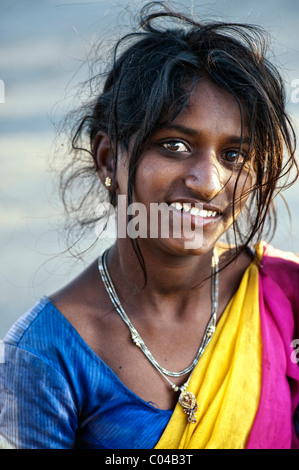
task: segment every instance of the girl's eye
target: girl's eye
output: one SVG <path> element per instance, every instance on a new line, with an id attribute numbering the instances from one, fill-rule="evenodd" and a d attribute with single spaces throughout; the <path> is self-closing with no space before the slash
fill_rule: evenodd
<path id="1" fill-rule="evenodd" d="M 184 152 L 188 152 L 189 150 L 185 144 L 183 142 L 175 140 L 171 140 L 173 141 L 170 141 L 162 143 L 162 146 L 167 150 L 173 152 L 177 152 L 179 153 Z"/>
<path id="2" fill-rule="evenodd" d="M 243 161 L 244 161 L 245 157 L 239 150 L 229 150 L 224 153 L 224 157 L 227 163 L 242 165 Z"/>

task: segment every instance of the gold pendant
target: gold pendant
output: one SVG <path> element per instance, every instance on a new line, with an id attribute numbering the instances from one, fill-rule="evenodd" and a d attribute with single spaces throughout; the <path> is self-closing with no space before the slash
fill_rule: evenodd
<path id="1" fill-rule="evenodd" d="M 186 391 L 182 391 L 179 397 L 179 402 L 182 407 L 184 412 L 188 415 L 188 423 L 196 423 L 196 413 L 198 406 L 197 404 L 195 395 L 193 393 Z"/>

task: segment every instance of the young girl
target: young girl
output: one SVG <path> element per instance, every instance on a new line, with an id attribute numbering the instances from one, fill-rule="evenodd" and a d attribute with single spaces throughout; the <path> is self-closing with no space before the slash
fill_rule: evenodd
<path id="1" fill-rule="evenodd" d="M 18 448 L 104 448 L 108 449 L 167 448 L 299 448 L 299 371 L 296 348 L 299 335 L 299 264 L 296 256 L 276 250 L 262 241 L 264 229 L 275 226 L 274 196 L 296 164 L 294 132 L 285 111 L 284 90 L 279 73 L 267 60 L 265 43 L 261 31 L 250 26 L 220 23 L 203 24 L 165 8 L 160 11 L 142 10 L 139 31 L 126 36 L 115 46 L 115 60 L 103 87 L 92 101 L 73 138 L 74 160 L 83 151 L 86 136 L 89 142 L 91 189 L 82 196 L 82 209 L 87 200 L 89 215 L 98 205 L 103 184 L 109 197 L 110 207 L 117 210 L 118 233 L 114 244 L 76 279 L 58 292 L 43 298 L 11 328 L 5 339 L 5 362 L 1 365 L 1 401 L 0 430 L 3 446 Z M 70 185 L 87 170 L 80 168 L 77 173 L 69 175 L 64 188 L 65 195 Z"/>

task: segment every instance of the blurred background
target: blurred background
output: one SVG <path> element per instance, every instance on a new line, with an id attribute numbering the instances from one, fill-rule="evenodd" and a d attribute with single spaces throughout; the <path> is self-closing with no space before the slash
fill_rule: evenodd
<path id="1" fill-rule="evenodd" d="M 57 175 L 51 171 L 57 125 L 66 112 L 78 103 L 74 86 L 88 76 L 87 57 L 92 46 L 104 38 L 116 39 L 122 33 L 130 30 L 134 17 L 146 2 L 141 0 L 121 1 L 98 0 L 93 2 L 85 0 L 70 1 L 50 0 L 0 0 L 0 124 L 0 158 L 1 164 L 0 203 L 0 340 L 16 319 L 28 309 L 43 295 L 49 295 L 71 279 L 100 252 L 99 244 L 80 261 L 67 254 L 63 230 L 63 210 L 57 192 Z M 299 4 L 298 0 L 223 0 L 203 2 L 199 0 L 183 0 L 177 2 L 168 1 L 169 5 L 181 5 L 185 11 L 194 12 L 197 16 L 207 19 L 254 23 L 266 27 L 273 38 L 274 62 L 282 69 L 287 91 L 288 107 L 298 131 L 299 115 L 299 35 L 298 30 Z M 298 198 L 299 182 L 284 193 L 292 214 L 292 228 L 284 204 L 278 202 L 279 224 L 273 244 L 278 248 L 299 252 L 299 203 Z M 1 99 L 1 87 L 4 83 L 4 89 Z"/>

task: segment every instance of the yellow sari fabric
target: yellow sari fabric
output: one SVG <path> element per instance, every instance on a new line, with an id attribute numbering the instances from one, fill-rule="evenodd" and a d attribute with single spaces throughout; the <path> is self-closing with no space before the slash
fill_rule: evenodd
<path id="1" fill-rule="evenodd" d="M 155 449 L 244 449 L 258 408 L 261 387 L 262 361 L 262 346 L 259 309 L 258 267 L 256 263 L 252 262 L 245 272 L 239 287 L 219 320 L 213 337 L 194 370 L 187 389 L 197 397 L 198 409 L 196 413 L 197 424 L 187 424 L 187 417 L 179 403 L 178 403 L 166 428 Z"/>

